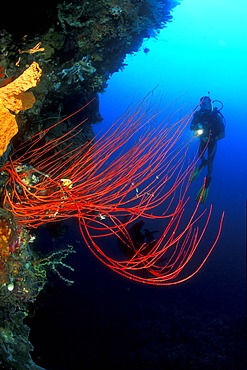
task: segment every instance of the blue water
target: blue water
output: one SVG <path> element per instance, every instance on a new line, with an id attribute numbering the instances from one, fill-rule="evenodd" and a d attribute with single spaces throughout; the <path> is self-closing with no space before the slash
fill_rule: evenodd
<path id="1" fill-rule="evenodd" d="M 31 341 L 36 347 L 34 360 L 49 369 L 60 370 L 83 368 L 90 369 L 96 366 L 111 369 L 244 369 L 243 352 L 243 334 L 245 310 L 245 217 L 247 186 L 246 164 L 247 104 L 246 98 L 247 32 L 246 24 L 247 2 L 239 0 L 236 4 L 229 0 L 184 0 L 173 12 L 173 21 L 153 39 L 145 41 L 141 50 L 134 55 L 128 56 L 126 60 L 127 65 L 123 72 L 115 73 L 110 79 L 107 90 L 100 98 L 100 107 L 103 118 L 103 127 L 108 127 L 117 118 L 135 101 L 141 99 L 155 87 L 164 95 L 166 103 L 180 96 L 181 104 L 188 102 L 191 109 L 197 105 L 200 97 L 210 92 L 212 99 L 220 99 L 224 105 L 222 112 L 227 122 L 225 138 L 218 143 L 218 149 L 214 163 L 213 178 L 206 207 L 213 203 L 213 215 L 209 233 L 215 234 L 222 211 L 226 211 L 222 235 L 213 253 L 202 270 L 192 279 L 180 285 L 171 287 L 156 287 L 141 285 L 122 278 L 104 267 L 83 245 L 76 225 L 70 225 L 72 231 L 68 238 L 69 243 L 79 246 L 76 259 L 71 261 L 76 270 L 72 277 L 77 282 L 70 288 L 60 281 L 56 281 L 50 297 L 43 308 L 36 311 L 36 320 L 46 324 L 36 324 L 31 333 Z M 188 194 L 193 198 L 201 185 L 202 177 L 192 184 Z M 192 152 L 196 153 L 198 142 L 192 144 Z M 94 128 L 96 134 L 103 128 L 97 124 Z M 151 50 L 144 54 L 144 48 Z"/>
<path id="2" fill-rule="evenodd" d="M 214 161 L 213 180 L 211 185 L 207 205 L 212 202 L 214 211 L 213 220 L 216 224 L 220 214 L 224 209 L 226 214 L 222 236 L 209 265 L 214 264 L 217 257 L 213 280 L 218 284 L 220 278 L 232 293 L 224 289 L 222 295 L 231 300 L 238 290 L 239 297 L 245 294 L 242 290 L 244 277 L 246 241 L 245 242 L 247 182 L 246 160 L 247 156 L 247 99 L 245 89 L 247 82 L 247 46 L 246 42 L 247 32 L 245 21 L 245 16 L 247 12 L 247 2 L 243 0 L 238 2 L 238 7 L 234 8 L 231 0 L 203 0 L 197 1 L 185 0 L 173 11 L 173 22 L 160 32 L 156 39 L 152 39 L 145 42 L 141 51 L 126 58 L 127 65 L 124 71 L 113 75 L 110 80 L 107 90 L 100 98 L 101 106 L 101 112 L 105 120 L 105 125 L 120 116 L 133 100 L 140 99 L 158 85 L 157 90 L 165 96 L 165 103 L 180 97 L 181 105 L 188 101 L 188 106 L 195 107 L 198 103 L 201 96 L 210 94 L 212 100 L 219 99 L 224 105 L 222 112 L 226 120 L 226 137 L 218 143 L 217 153 Z M 191 196 L 197 193 L 202 180 L 197 179 L 192 185 L 189 192 Z M 196 153 L 198 143 L 194 141 L 193 146 Z M 151 49 L 148 53 L 144 53 L 144 48 Z"/>
<path id="3" fill-rule="evenodd" d="M 222 236 L 215 252 L 220 255 L 221 259 L 218 263 L 217 277 L 221 279 L 223 271 L 226 286 L 236 280 L 236 286 L 232 287 L 234 293 L 244 276 L 246 243 L 245 236 L 246 221 L 247 173 L 246 169 L 247 149 L 247 99 L 245 89 L 247 82 L 247 46 L 246 42 L 247 32 L 245 17 L 247 10 L 247 2 L 243 0 L 238 2 L 238 6 L 234 8 L 231 0 L 203 0 L 197 1 L 185 0 L 173 10 L 173 22 L 160 32 L 156 39 L 147 40 L 143 45 L 143 49 L 134 55 L 128 56 L 126 60 L 127 65 L 124 71 L 113 75 L 110 80 L 107 90 L 100 98 L 101 106 L 101 112 L 105 120 L 105 125 L 120 116 L 133 100 L 140 99 L 158 85 L 156 89 L 165 96 L 165 103 L 180 97 L 181 104 L 186 103 L 193 108 L 197 105 L 201 96 L 210 94 L 212 100 L 216 99 L 221 100 L 224 106 L 222 112 L 226 120 L 226 137 L 218 143 L 217 153 L 214 162 L 213 178 L 207 204 L 212 203 L 214 208 L 215 223 L 223 209 L 226 213 Z M 201 184 L 199 179 L 191 185 L 190 195 L 196 194 Z M 194 141 L 193 146 L 196 153 L 198 143 Z M 144 48 L 151 49 L 148 53 L 144 53 Z"/>

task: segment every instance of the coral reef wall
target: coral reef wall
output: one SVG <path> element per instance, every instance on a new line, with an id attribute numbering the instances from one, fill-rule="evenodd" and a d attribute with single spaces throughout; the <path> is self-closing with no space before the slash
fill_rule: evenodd
<path id="1" fill-rule="evenodd" d="M 4 2 L 1 6 L 0 41 L 0 165 L 4 164 L 13 150 L 17 148 L 20 143 L 72 113 L 93 99 L 92 103 L 82 110 L 80 114 L 65 121 L 47 135 L 46 140 L 58 137 L 79 122 L 87 118 L 79 133 L 74 139 L 74 145 L 93 139 L 91 124 L 101 122 L 97 95 L 105 90 L 108 78 L 115 72 L 123 68 L 126 55 L 138 51 L 144 39 L 152 37 L 171 20 L 171 9 L 180 3 L 175 0 L 75 0 L 68 1 L 53 0 L 43 0 L 29 8 L 28 3 L 18 2 Z M 23 323 L 24 316 L 28 315 L 27 304 L 34 302 L 46 282 L 46 268 L 50 268 L 68 284 L 72 283 L 57 271 L 58 266 L 71 268 L 62 261 L 72 251 L 70 245 L 66 250 L 59 251 L 41 259 L 36 256 L 31 245 L 34 238 L 29 232 L 16 224 L 10 213 L 0 208 L 0 347 L 0 368 L 23 369 L 42 369 L 33 363 L 29 353 L 33 349 L 28 340 L 29 329 Z M 0 176 L 0 202 L 7 179 L 7 174 L 1 171 Z M 26 77 L 31 71 L 33 72 L 27 86 Z M 20 165 L 21 171 L 26 165 Z"/>
<path id="2" fill-rule="evenodd" d="M 127 54 L 138 51 L 144 39 L 153 36 L 171 20 L 171 9 L 178 4 L 177 0 L 95 0 L 45 1 L 30 9 L 17 2 L 14 7 L 5 3 L 2 12 L 7 17 L 2 17 L 0 29 L 0 87 L 15 79 L 34 61 L 39 64 L 43 72 L 41 81 L 34 91 L 36 102 L 33 108 L 22 114 L 18 122 L 20 135 L 16 137 L 16 144 L 19 137 L 23 139 L 25 129 L 25 138 L 43 128 L 45 124 L 49 125 L 60 118 L 74 111 L 106 88 L 109 76 L 120 69 L 124 68 L 124 59 Z M 89 124 L 101 121 L 96 100 L 82 113 L 88 117 L 88 124 L 84 126 L 83 140 L 93 137 Z"/>

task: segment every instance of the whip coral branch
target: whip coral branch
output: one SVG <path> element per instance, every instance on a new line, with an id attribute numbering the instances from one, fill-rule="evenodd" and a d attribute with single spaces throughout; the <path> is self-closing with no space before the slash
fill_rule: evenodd
<path id="1" fill-rule="evenodd" d="M 152 103 L 148 97 L 131 108 L 102 135 L 93 142 L 88 142 L 78 148 L 71 148 L 72 139 L 80 130 L 81 123 L 67 133 L 40 146 L 43 136 L 58 123 L 29 139 L 16 151 L 2 169 L 10 175 L 5 188 L 4 206 L 14 214 L 20 224 L 27 227 L 37 227 L 45 223 L 73 217 L 78 219 L 81 233 L 88 247 L 100 261 L 119 274 L 136 281 L 150 284 L 167 285 L 176 284 L 190 278 L 202 267 L 212 251 L 219 237 L 222 228 L 223 214 L 215 241 L 192 271 L 188 272 L 186 277 L 180 277 L 181 272 L 188 268 L 205 234 L 211 216 L 212 208 L 200 212 L 198 203 L 189 217 L 185 218 L 186 209 L 189 199 L 187 195 L 188 185 L 188 177 L 194 167 L 196 160 L 187 161 L 187 152 L 191 141 L 184 137 L 184 131 L 191 117 L 191 113 L 181 115 L 181 107 L 173 112 L 171 104 L 164 108 L 152 109 Z M 140 220 L 158 220 L 164 229 L 158 240 L 144 238 L 138 242 L 130 230 Z M 117 245 L 123 247 L 125 256 L 118 251 Z M 206 217 L 204 226 L 197 226 Z"/>

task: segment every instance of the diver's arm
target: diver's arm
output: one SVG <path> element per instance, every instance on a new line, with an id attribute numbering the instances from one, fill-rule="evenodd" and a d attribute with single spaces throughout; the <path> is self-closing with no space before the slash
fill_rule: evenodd
<path id="1" fill-rule="evenodd" d="M 199 124 L 198 119 L 198 115 L 197 113 L 199 112 L 195 112 L 192 119 L 190 126 L 190 130 L 194 131 L 198 129 L 198 122 Z"/>

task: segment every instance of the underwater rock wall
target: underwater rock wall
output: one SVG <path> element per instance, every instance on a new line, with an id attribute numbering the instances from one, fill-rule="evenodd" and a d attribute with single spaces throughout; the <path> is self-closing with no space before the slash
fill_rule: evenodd
<path id="1" fill-rule="evenodd" d="M 62 132 L 66 132 L 77 123 L 88 117 L 74 141 L 76 146 L 94 138 L 91 124 L 101 122 L 97 94 L 104 92 L 109 76 L 125 67 L 124 60 L 127 54 L 135 53 L 139 50 L 144 39 L 152 37 L 172 19 L 171 10 L 180 3 L 176 0 L 88 0 L 56 1 L 44 0 L 31 9 L 21 2 L 11 3 L 6 2 L 1 5 L 0 46 L 0 88 L 7 86 L 17 79 L 34 63 L 43 71 L 38 86 L 32 89 L 34 106 L 15 115 L 18 132 L 12 139 L 7 151 L 3 148 L 4 155 L 0 158 L 3 163 L 8 160 L 8 156 L 20 143 L 72 113 L 94 99 L 80 114 L 67 120 L 47 136 L 47 140 L 60 136 Z M 62 278 L 56 267 L 60 265 L 71 268 L 61 261 L 71 252 L 69 248 L 40 259 L 31 248 L 32 236 L 24 229 L 19 229 L 6 210 L 0 216 L 1 223 L 0 286 L 0 341 L 2 352 L 0 350 L 0 364 L 2 368 L 23 369 L 41 369 L 33 363 L 29 353 L 33 349 L 28 340 L 29 331 L 22 318 L 28 313 L 27 304 L 34 301 L 46 283 L 46 267 L 52 268 Z M 6 173 L 0 172 L 0 199 L 7 179 Z M 65 277 L 65 282 L 70 283 Z"/>
<path id="2" fill-rule="evenodd" d="M 32 109 L 22 114 L 19 120 L 19 138 L 23 138 L 25 127 L 25 138 L 67 115 L 71 113 L 105 90 L 108 78 L 115 72 L 125 67 L 124 60 L 126 55 L 138 51 L 142 44 L 144 38 L 152 37 L 172 19 L 171 11 L 179 2 L 175 0 L 106 0 L 100 1 L 96 0 L 50 1 L 45 0 L 35 9 L 29 10 L 19 4 L 9 10 L 7 3 L 3 12 L 12 16 L 1 19 L 0 40 L 0 86 L 5 84 L 17 77 L 34 61 L 39 64 L 43 72 L 40 83 L 34 92 L 36 103 Z M 84 140 L 92 139 L 93 135 L 89 124 L 101 121 L 97 100 L 82 113 L 89 118 L 87 123 L 84 127 Z"/>

